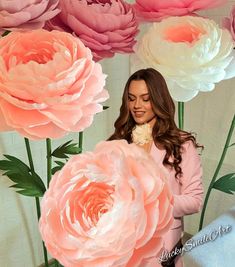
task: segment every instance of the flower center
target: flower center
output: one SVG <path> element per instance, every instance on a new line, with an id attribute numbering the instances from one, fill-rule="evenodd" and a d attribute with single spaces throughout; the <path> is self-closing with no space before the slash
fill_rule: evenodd
<path id="1" fill-rule="evenodd" d="M 185 25 L 181 25 L 173 27 L 166 29 L 165 33 L 164 34 L 164 39 L 169 41 L 177 43 L 181 42 L 185 42 L 192 43 L 199 40 L 201 36 L 201 35 L 205 34 L 205 33 L 204 29 L 201 29 L 192 25 L 187 25 L 189 24 Z"/>
<path id="2" fill-rule="evenodd" d="M 22 59 L 22 56 L 21 59 L 22 63 L 25 64 L 29 62 L 30 61 L 34 61 L 40 64 L 44 64 L 53 59 L 53 53 L 54 55 L 55 51 L 50 51 L 47 49 L 43 49 L 43 48 L 39 50 L 33 50 L 33 49 L 25 53 L 25 54 Z"/>
<path id="3" fill-rule="evenodd" d="M 81 207 L 82 211 L 82 215 L 85 228 L 89 229 L 90 228 L 96 226 L 96 225 L 101 217 L 101 216 L 107 212 L 112 208 L 113 204 L 113 197 L 112 195 L 114 191 L 114 187 L 106 184 L 97 182 L 99 183 L 92 182 L 83 191 L 79 200 L 78 199 L 80 208 Z"/>

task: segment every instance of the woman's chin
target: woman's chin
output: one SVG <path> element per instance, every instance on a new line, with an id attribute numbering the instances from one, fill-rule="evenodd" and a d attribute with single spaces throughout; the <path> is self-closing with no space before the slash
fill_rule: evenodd
<path id="1" fill-rule="evenodd" d="M 150 123 L 151 127 L 155 122 L 156 121 L 155 117 L 153 118 L 148 119 L 150 118 L 134 118 L 135 122 L 137 125 L 141 125 L 146 123 Z"/>
<path id="2" fill-rule="evenodd" d="M 136 124 L 139 125 L 145 124 L 147 121 L 148 120 L 139 119 L 135 119 Z"/>

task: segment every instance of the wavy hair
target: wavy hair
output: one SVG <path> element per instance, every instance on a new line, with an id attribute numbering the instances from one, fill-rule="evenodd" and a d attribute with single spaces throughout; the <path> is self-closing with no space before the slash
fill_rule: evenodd
<path id="1" fill-rule="evenodd" d="M 130 83 L 133 81 L 144 80 L 147 86 L 152 107 L 153 110 L 156 115 L 156 121 L 152 130 L 153 139 L 156 146 L 160 149 L 165 149 L 166 153 L 163 162 L 164 165 L 175 169 L 175 177 L 180 178 L 183 173 L 180 164 L 182 160 L 182 145 L 186 142 L 191 140 L 196 148 L 200 147 L 203 148 L 203 146 L 198 145 L 194 136 L 190 133 L 182 130 L 177 127 L 174 120 L 175 112 L 175 106 L 168 89 L 165 79 L 159 72 L 152 68 L 149 68 L 143 69 L 137 71 L 130 76 L 126 83 L 122 99 L 122 103 L 119 116 L 114 124 L 115 130 L 113 134 L 107 140 L 126 139 L 128 143 L 132 143 L 131 133 L 136 124 L 128 107 L 128 94 Z"/>

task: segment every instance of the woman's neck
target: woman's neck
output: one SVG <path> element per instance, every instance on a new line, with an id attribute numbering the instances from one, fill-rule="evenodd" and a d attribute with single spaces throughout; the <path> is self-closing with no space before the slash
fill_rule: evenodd
<path id="1" fill-rule="evenodd" d="M 150 124 L 148 125 L 152 128 L 154 125 L 156 121 L 156 116 L 155 116 L 146 122 L 142 124 L 135 124 L 139 126 L 146 124 Z"/>

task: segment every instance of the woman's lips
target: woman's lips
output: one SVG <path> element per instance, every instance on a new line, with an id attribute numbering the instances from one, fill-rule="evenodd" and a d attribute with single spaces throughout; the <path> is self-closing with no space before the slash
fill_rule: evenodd
<path id="1" fill-rule="evenodd" d="M 142 117 L 143 116 L 145 112 L 141 111 L 136 111 L 135 113 L 134 111 L 135 117 Z"/>

